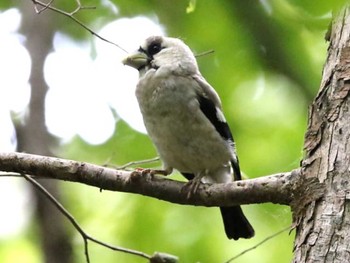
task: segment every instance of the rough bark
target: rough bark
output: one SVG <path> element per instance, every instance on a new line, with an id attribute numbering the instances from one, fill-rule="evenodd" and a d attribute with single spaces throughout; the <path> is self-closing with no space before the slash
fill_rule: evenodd
<path id="1" fill-rule="evenodd" d="M 349 180 L 350 172 L 349 168 L 350 160 L 350 102 L 349 97 L 350 79 L 350 9 L 348 5 L 338 13 L 332 24 L 328 57 L 324 67 L 320 90 L 309 110 L 309 122 L 305 140 L 305 157 L 302 163 L 303 176 L 307 178 L 315 177 L 325 184 L 325 192 L 322 198 L 309 204 L 301 215 L 294 246 L 294 262 L 350 262 L 350 214 L 349 199 L 350 187 Z"/>

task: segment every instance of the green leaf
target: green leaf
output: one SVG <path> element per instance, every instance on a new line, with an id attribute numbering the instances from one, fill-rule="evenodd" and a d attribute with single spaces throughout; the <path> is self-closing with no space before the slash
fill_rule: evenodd
<path id="1" fill-rule="evenodd" d="M 186 13 L 188 14 L 194 12 L 196 7 L 196 0 L 190 0 L 188 5 L 186 9 Z"/>

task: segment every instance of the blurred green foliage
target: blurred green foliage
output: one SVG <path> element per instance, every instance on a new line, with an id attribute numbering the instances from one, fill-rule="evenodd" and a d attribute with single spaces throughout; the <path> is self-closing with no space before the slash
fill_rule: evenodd
<path id="1" fill-rule="evenodd" d="M 119 12 L 115 12 L 103 1 L 82 1 L 83 5 L 95 5 L 97 10 L 84 10 L 76 16 L 84 22 L 96 28 L 113 19 L 138 16 L 157 17 L 169 36 L 181 37 L 197 54 L 214 48 L 214 54 L 198 58 L 200 69 L 204 76 L 219 93 L 227 119 L 233 131 L 243 172 L 250 178 L 286 171 L 298 167 L 303 153 L 303 140 L 307 122 L 307 108 L 318 90 L 327 49 L 324 37 L 330 22 L 332 9 L 339 6 L 343 1 L 304 1 L 278 0 L 174 1 L 113 0 Z M 114 193 L 76 184 L 62 183 L 63 197 L 68 208 L 89 234 L 107 242 L 152 254 L 156 251 L 161 251 L 179 256 L 182 262 L 222 262 L 259 242 L 268 236 L 291 224 L 290 208 L 269 204 L 244 206 L 247 216 L 256 230 L 256 237 L 250 240 L 230 241 L 226 239 L 218 209 L 182 206 L 131 194 Z M 102 164 L 109 163 L 119 165 L 132 161 L 154 157 L 156 153 L 148 137 L 133 130 L 123 121 L 118 121 L 113 137 L 101 146 L 89 145 L 78 137 L 62 146 L 59 152 L 62 157 Z M 284 233 L 243 256 L 234 262 L 291 262 L 294 234 Z M 7 240 L 0 244 L 0 262 L 37 262 L 39 248 L 27 241 L 26 236 L 18 241 Z M 132 256 L 108 250 L 91 244 L 92 262 L 146 262 Z M 90 36 L 70 20 L 59 15 L 59 28 L 78 38 L 85 38 L 89 41 Z M 83 243 L 76 232 L 74 238 L 76 262 L 84 262 Z M 75 1 L 57 2 L 63 10 L 74 10 Z M 27 255 L 26 261 L 16 258 L 14 247 Z"/>

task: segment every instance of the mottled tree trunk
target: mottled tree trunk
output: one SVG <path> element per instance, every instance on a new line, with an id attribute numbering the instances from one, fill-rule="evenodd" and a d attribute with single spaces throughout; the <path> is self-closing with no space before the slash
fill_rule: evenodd
<path id="1" fill-rule="evenodd" d="M 324 183 L 326 188 L 323 197 L 307 206 L 301 216 L 297 229 L 297 234 L 294 246 L 294 262 L 350 262 L 350 208 L 349 204 L 350 194 L 350 96 L 350 7 L 348 6 L 335 14 L 329 37 L 330 42 L 327 60 L 324 67 L 320 90 L 310 108 L 308 129 L 305 139 L 305 157 L 302 163 L 303 174 L 306 178 L 317 177 L 319 181 Z"/>
<path id="2" fill-rule="evenodd" d="M 31 97 L 27 117 L 23 125 L 17 125 L 17 129 L 18 151 L 22 151 L 41 155 L 52 156 L 51 149 L 53 145 L 53 141 L 46 128 L 45 121 L 45 99 L 48 88 L 45 82 L 43 70 L 45 59 L 51 50 L 54 31 L 51 14 L 53 13 L 48 12 L 38 15 L 34 12 L 33 4 L 29 1 L 22 1 L 21 5 L 22 17 L 22 25 L 21 30 L 26 37 L 26 47 L 30 54 L 32 62 L 31 73 L 29 81 L 31 85 Z M 65 228 L 64 223 L 65 218 L 62 215 L 45 196 L 33 189 L 33 194 L 35 201 L 38 223 L 39 235 L 41 240 L 41 244 L 43 255 L 43 262 L 52 263 L 68 263 L 72 262 L 72 251 L 69 237 Z M 40 180 L 40 182 L 48 191 L 59 199 L 59 194 L 58 181 L 54 181 Z"/>

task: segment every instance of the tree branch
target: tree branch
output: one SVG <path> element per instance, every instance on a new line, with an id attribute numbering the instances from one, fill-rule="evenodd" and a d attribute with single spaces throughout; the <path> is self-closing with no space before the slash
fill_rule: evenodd
<path id="1" fill-rule="evenodd" d="M 156 198 L 166 201 L 174 203 L 199 206 L 230 206 L 240 204 L 247 204 L 271 202 L 278 204 L 288 205 L 295 202 L 295 197 L 302 196 L 300 192 L 305 191 L 302 189 L 307 189 L 310 196 L 313 191 L 310 191 L 310 187 L 303 178 L 301 170 L 297 169 L 290 172 L 276 174 L 259 178 L 240 181 L 224 184 L 202 184 L 196 193 L 187 198 L 187 194 L 182 190 L 185 183 L 154 175 L 143 176 L 136 172 L 112 169 L 88 163 L 43 156 L 21 153 L 12 152 L 10 153 L 0 153 L 0 171 L 24 174 L 44 178 L 49 178 L 81 183 L 107 190 L 134 193 Z M 313 188 L 322 190 L 322 184 L 313 182 L 315 186 Z M 312 200 L 318 197 L 323 192 L 318 190 L 318 193 Z"/>
<path id="2" fill-rule="evenodd" d="M 291 227 L 289 226 L 267 237 L 255 245 L 249 248 L 244 250 L 235 256 L 224 262 L 226 263 L 230 263 L 235 260 L 237 259 L 246 253 L 253 250 L 257 248 L 266 242 L 287 231 L 291 231 Z"/>
<path id="3" fill-rule="evenodd" d="M 87 234 L 74 218 L 62 205 L 62 204 L 57 201 L 47 190 L 36 181 L 27 175 L 26 174 L 22 174 L 26 180 L 27 180 L 38 190 L 43 193 L 60 212 L 67 218 L 82 237 L 84 241 L 84 250 L 87 263 L 90 262 L 88 246 L 88 242 L 89 240 L 103 246 L 113 250 L 130 254 L 148 259 L 151 259 L 151 256 L 139 251 L 111 245 L 101 241 Z"/>
<path id="4" fill-rule="evenodd" d="M 52 4 L 54 0 L 50 0 L 48 3 L 44 3 L 40 1 L 36 0 L 30 0 L 34 3 L 35 11 L 39 14 L 47 10 L 48 9 L 60 14 L 61 14 L 69 18 L 93 35 L 101 40 L 113 45 L 117 47 L 126 53 L 128 53 L 126 50 L 119 45 L 101 36 L 94 31 L 75 17 L 74 16 L 76 13 L 82 10 L 87 9 L 94 9 L 94 7 L 88 7 L 82 6 L 79 0 L 76 1 L 77 5 L 76 9 L 71 12 L 66 12 L 62 10 L 52 6 Z M 37 7 L 41 5 L 41 9 Z"/>

